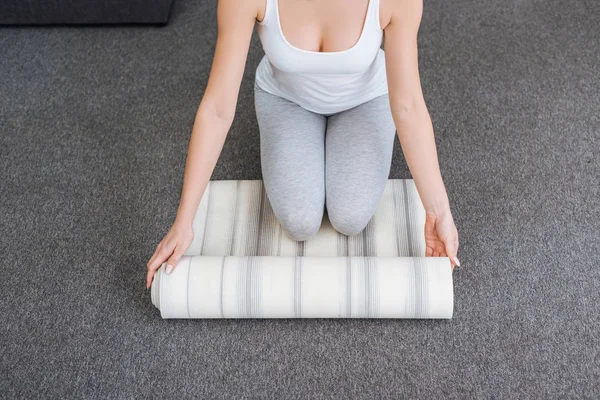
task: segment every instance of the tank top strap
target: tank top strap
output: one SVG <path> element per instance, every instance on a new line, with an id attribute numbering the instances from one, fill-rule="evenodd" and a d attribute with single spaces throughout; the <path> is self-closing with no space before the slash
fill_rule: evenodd
<path id="1" fill-rule="evenodd" d="M 368 11 L 370 15 L 370 19 L 375 29 L 380 31 L 381 30 L 380 19 L 380 0 L 370 0 L 369 2 Z"/>
<path id="2" fill-rule="evenodd" d="M 272 15 L 276 13 L 276 8 L 277 6 L 276 1 L 278 0 L 265 0 L 265 11 L 264 16 L 262 21 L 258 22 L 259 25 L 265 25 L 270 22 L 268 21 L 270 20 L 276 18 Z"/>

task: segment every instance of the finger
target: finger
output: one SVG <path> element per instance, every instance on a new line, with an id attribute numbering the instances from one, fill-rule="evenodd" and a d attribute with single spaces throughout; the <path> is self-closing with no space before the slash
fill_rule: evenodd
<path id="1" fill-rule="evenodd" d="M 158 269 L 163 262 L 172 254 L 174 246 L 169 243 L 165 243 L 158 251 L 158 253 L 155 259 L 148 265 L 148 269 L 153 270 L 154 270 Z"/>
<path id="2" fill-rule="evenodd" d="M 153 254 L 149 260 L 147 264 L 147 266 L 149 266 L 157 256 L 159 254 L 160 250 L 163 246 L 164 243 L 161 241 L 156 247 L 156 248 Z"/>
<path id="3" fill-rule="evenodd" d="M 426 222 L 424 228 L 424 235 L 426 243 L 426 257 L 429 257 L 433 255 L 433 246 L 431 246 L 430 247 L 429 242 L 427 239 L 429 235 L 428 231 L 429 232 L 430 230 L 429 223 L 426 219 Z"/>
<path id="4" fill-rule="evenodd" d="M 444 242 L 437 242 L 435 248 L 434 253 L 436 257 L 441 257 L 445 255 L 445 247 L 443 243 Z"/>
<path id="5" fill-rule="evenodd" d="M 154 253 L 150 259 L 147 264 L 147 268 L 148 270 L 146 280 L 146 287 L 149 289 L 151 286 L 155 270 L 155 268 L 153 268 L 154 262 L 154 261 L 160 253 L 162 249 L 162 243 L 159 243 Z"/>
<path id="6" fill-rule="evenodd" d="M 154 270 L 148 270 L 146 281 L 146 287 L 149 289 L 151 287 L 153 279 L 154 276 L 156 271 Z"/>
<path id="7" fill-rule="evenodd" d="M 150 268 L 150 266 L 159 255 L 162 249 L 166 246 L 166 242 L 164 238 L 157 246 L 155 251 L 154 253 L 148 262 L 147 267 Z"/>
<path id="8" fill-rule="evenodd" d="M 173 272 L 173 271 L 176 267 L 182 255 L 182 252 L 177 249 L 176 249 L 166 262 L 166 268 L 165 270 L 167 274 L 169 274 Z"/>
<path id="9" fill-rule="evenodd" d="M 148 268 L 147 281 L 147 285 L 148 289 L 151 286 L 153 277 L 156 270 L 161 267 L 162 264 L 164 264 L 164 260 L 168 258 L 170 254 L 166 251 L 166 248 L 162 248 L 159 254 Z"/>
<path id="10" fill-rule="evenodd" d="M 450 260 L 453 266 L 455 265 L 460 267 L 460 263 L 457 257 L 456 235 L 452 237 L 448 238 L 445 244 L 446 248 L 446 253 Z"/>
<path id="11" fill-rule="evenodd" d="M 433 248 L 431 247 L 427 247 L 426 250 L 426 256 L 429 257 L 433 256 Z"/>

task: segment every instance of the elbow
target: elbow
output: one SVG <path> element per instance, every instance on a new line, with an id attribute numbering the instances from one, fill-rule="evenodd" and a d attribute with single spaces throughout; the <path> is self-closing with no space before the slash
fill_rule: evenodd
<path id="1" fill-rule="evenodd" d="M 408 124 L 412 121 L 421 117 L 428 114 L 426 106 L 423 100 L 418 98 L 412 97 L 408 97 L 410 98 L 399 99 L 393 102 L 391 106 L 391 110 L 394 120 L 398 123 Z"/>
<path id="2" fill-rule="evenodd" d="M 233 109 L 225 107 L 221 107 L 214 105 L 206 104 L 202 103 L 199 108 L 199 113 L 202 117 L 217 121 L 222 125 L 229 126 L 233 123 L 235 112 L 235 106 Z"/>

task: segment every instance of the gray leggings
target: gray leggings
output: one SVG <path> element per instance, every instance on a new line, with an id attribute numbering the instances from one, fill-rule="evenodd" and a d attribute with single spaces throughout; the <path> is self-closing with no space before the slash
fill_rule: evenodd
<path id="1" fill-rule="evenodd" d="M 388 95 L 382 95 L 353 108 L 331 115 L 322 115 L 306 110 L 295 103 L 269 93 L 255 85 L 254 91 L 256 112 L 260 133 L 261 167 L 266 193 L 273 210 L 283 228 L 292 239 L 302 241 L 316 234 L 320 227 L 325 211 L 334 229 L 345 235 L 355 235 L 362 231 L 374 214 L 383 193 L 390 171 L 393 145 L 396 131 L 390 108 Z"/>

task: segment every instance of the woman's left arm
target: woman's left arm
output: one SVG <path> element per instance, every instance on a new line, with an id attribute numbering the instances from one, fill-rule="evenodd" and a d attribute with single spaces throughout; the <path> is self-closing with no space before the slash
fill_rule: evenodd
<path id="1" fill-rule="evenodd" d="M 460 264 L 456 256 L 458 248 L 458 235 L 450 210 L 449 201 L 439 168 L 437 153 L 431 119 L 423 97 L 419 74 L 417 37 L 422 15 L 422 0 L 394 0 L 388 9 L 389 20 L 384 28 L 384 46 L 390 104 L 391 110 L 403 153 L 426 211 L 425 237 L 427 246 L 427 256 L 449 256 L 453 267 Z"/>

